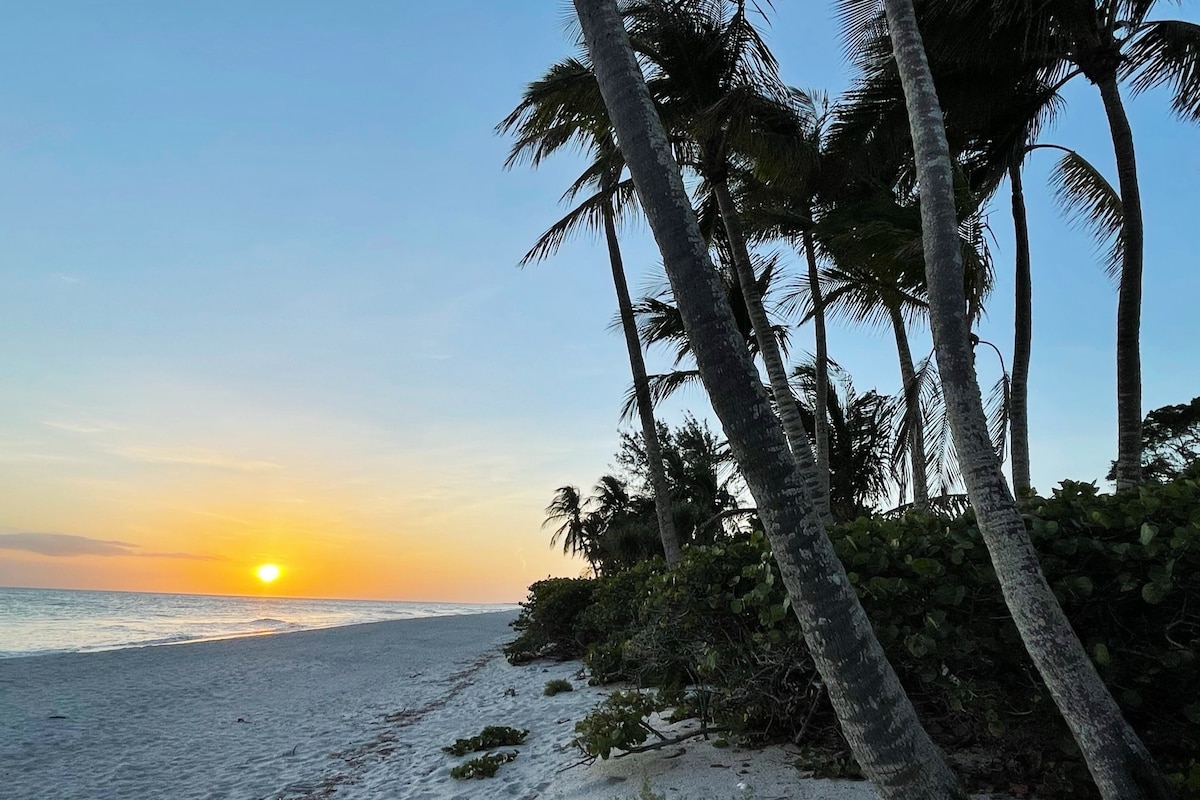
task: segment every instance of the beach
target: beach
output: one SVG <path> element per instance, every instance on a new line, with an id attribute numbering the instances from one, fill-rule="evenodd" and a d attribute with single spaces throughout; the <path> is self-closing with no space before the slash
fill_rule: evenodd
<path id="1" fill-rule="evenodd" d="M 508 612 L 395 621 L 212 642 L 0 660 L 0 796 L 5 800 L 259 800 L 491 798 L 613 800 L 638 797 L 644 783 L 672 800 L 807 798 L 814 800 L 864 800 L 877 797 L 867 783 L 802 779 L 787 748 L 750 751 L 698 739 L 657 751 L 583 765 L 571 742 L 574 726 L 610 689 L 589 687 L 578 662 L 509 666 L 498 649 L 514 635 L 507 625 L 516 615 Z M 450 777 L 451 768 L 469 759 L 442 753 L 442 746 L 479 733 L 486 724 L 530 730 L 517 758 L 488 779 L 460 781 Z M 542 690 L 550 679 L 570 680 L 575 690 L 547 697 Z"/>

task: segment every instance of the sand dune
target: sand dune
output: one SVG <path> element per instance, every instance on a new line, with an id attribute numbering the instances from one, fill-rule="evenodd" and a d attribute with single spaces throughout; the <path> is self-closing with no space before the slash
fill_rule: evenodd
<path id="1" fill-rule="evenodd" d="M 812 800 L 866 800 L 877 797 L 866 783 L 801 780 L 784 748 L 752 752 L 697 742 L 582 767 L 571 743 L 574 723 L 606 694 L 578 677 L 579 663 L 509 666 L 497 647 L 513 636 L 507 626 L 512 613 L 397 621 L 247 639 L 75 655 L 0 660 L 0 797 L 4 800 L 413 800 L 500 799 L 622 800 L 637 797 L 644 781 L 673 800 L 808 798 Z M 531 730 L 517 757 L 489 780 L 455 781 L 450 768 L 466 760 L 443 753 L 442 746 L 479 733 L 484 725 L 504 725 Z M 576 691 L 545 697 L 544 684 L 555 677 L 572 681 Z"/>

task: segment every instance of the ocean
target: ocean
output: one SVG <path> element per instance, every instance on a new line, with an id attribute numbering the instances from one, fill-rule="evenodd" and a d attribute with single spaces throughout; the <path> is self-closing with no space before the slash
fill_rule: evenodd
<path id="1" fill-rule="evenodd" d="M 478 613 L 516 609 L 517 605 L 497 605 L 387 601 L 293 599 L 46 589 L 0 588 L 0 658 L 71 652 L 86 652 L 272 634 L 390 620 Z"/>

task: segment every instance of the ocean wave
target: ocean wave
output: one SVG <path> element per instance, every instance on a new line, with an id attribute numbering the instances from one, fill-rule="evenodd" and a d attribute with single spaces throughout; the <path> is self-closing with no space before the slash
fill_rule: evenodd
<path id="1" fill-rule="evenodd" d="M 147 594 L 61 590 L 0 589 L 0 607 L 5 610 L 6 629 L 0 658 L 158 646 L 285 633 L 393 620 L 511 610 L 516 605 L 388 601 L 326 600 Z"/>
<path id="2" fill-rule="evenodd" d="M 272 628 L 295 628 L 300 624 L 275 618 L 265 617 L 253 620 L 245 624 L 250 626 Z"/>

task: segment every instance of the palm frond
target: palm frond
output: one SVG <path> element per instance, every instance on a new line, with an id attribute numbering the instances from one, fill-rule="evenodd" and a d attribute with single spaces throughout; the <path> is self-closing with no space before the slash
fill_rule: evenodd
<path id="1" fill-rule="evenodd" d="M 678 370 L 663 374 L 648 375 L 648 386 L 651 397 L 651 404 L 655 407 L 681 389 L 688 386 L 702 386 L 698 370 Z M 638 414 L 636 391 L 635 386 L 631 385 L 626 390 L 620 411 L 620 422 L 625 423 L 632 422 Z"/>
<path id="2" fill-rule="evenodd" d="M 605 211 L 610 202 L 610 195 L 605 192 L 599 192 L 588 198 L 555 223 L 541 235 L 532 247 L 519 261 L 519 266 L 525 266 L 545 260 L 555 254 L 570 235 L 580 230 L 598 230 L 602 228 Z"/>
<path id="3" fill-rule="evenodd" d="M 984 403 L 985 410 L 987 417 L 989 434 L 998 458 L 1002 463 L 1005 459 L 1007 452 L 1011 393 L 1009 376 L 1004 372 L 993 386 Z"/>
<path id="4" fill-rule="evenodd" d="M 1106 273 L 1114 280 L 1119 278 L 1123 257 L 1122 229 L 1123 225 L 1123 210 L 1119 195 L 1094 166 L 1076 152 L 1070 151 L 1061 159 L 1052 172 L 1050 179 L 1057 205 L 1073 226 L 1081 227 L 1090 232 L 1095 242 L 1096 251 L 1102 258 Z"/>
<path id="5" fill-rule="evenodd" d="M 1147 24 L 1138 31 L 1125 51 L 1125 60 L 1122 66 L 1123 77 L 1129 78 L 1134 92 L 1141 92 L 1159 86 L 1169 86 L 1172 93 L 1172 108 L 1179 116 L 1192 121 L 1200 121 L 1200 24 L 1184 21 L 1156 21 Z"/>

